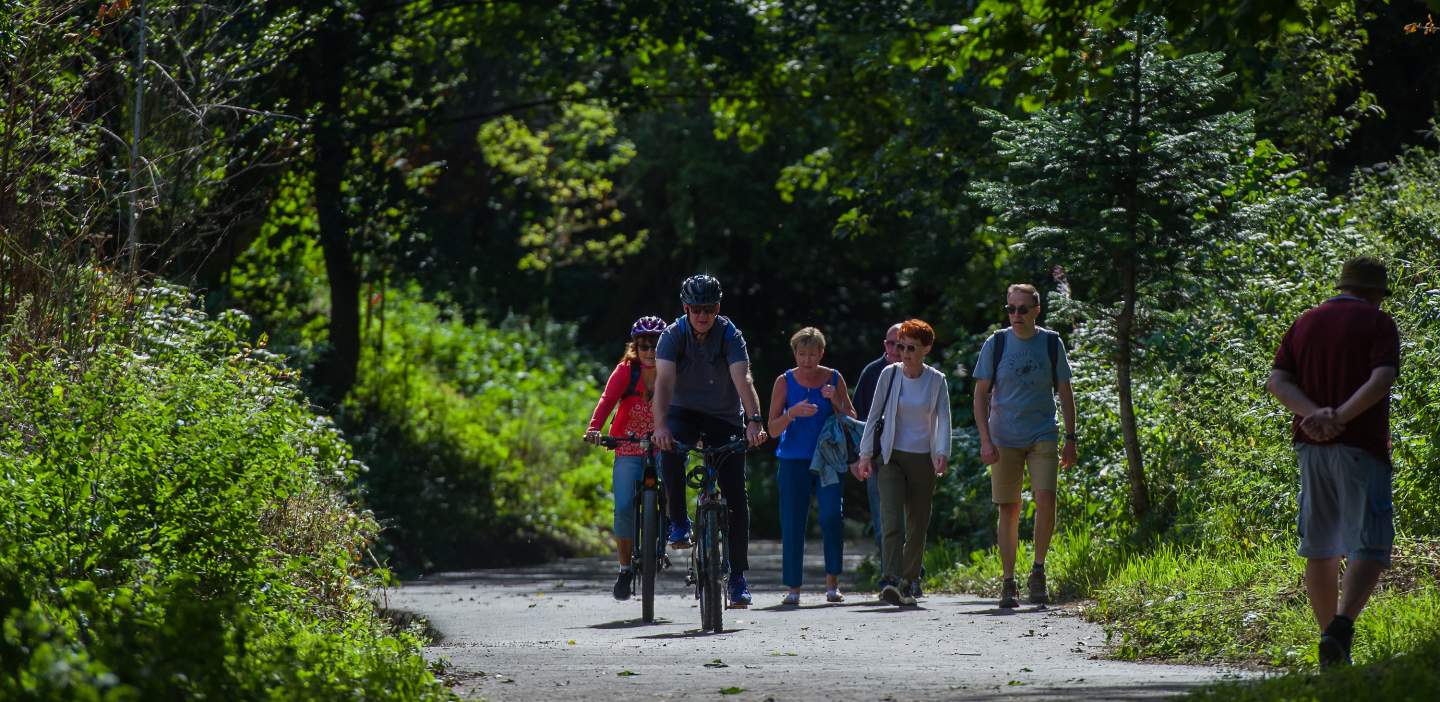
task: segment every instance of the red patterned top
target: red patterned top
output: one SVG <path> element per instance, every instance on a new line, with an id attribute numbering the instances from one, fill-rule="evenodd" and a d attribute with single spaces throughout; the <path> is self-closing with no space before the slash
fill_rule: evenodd
<path id="1" fill-rule="evenodd" d="M 622 398 L 630 381 L 631 363 L 638 364 L 638 359 L 619 363 L 609 378 L 590 420 L 589 430 L 599 431 L 612 411 L 616 410 L 609 432 L 610 436 L 641 436 L 651 433 L 654 427 L 653 415 L 649 400 L 649 389 L 641 376 L 637 381 L 632 395 Z M 630 456 L 639 456 L 643 454 L 638 444 L 625 443 L 616 448 L 617 455 Z"/>

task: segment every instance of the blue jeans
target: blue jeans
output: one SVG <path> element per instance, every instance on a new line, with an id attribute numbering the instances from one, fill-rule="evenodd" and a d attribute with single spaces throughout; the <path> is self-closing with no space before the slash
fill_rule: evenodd
<path id="1" fill-rule="evenodd" d="M 782 537 L 782 581 L 787 587 L 798 588 L 802 585 L 804 553 L 811 495 L 817 495 L 819 506 L 819 518 L 823 539 L 825 570 L 828 575 L 839 575 L 842 567 L 843 539 L 842 482 L 820 487 L 819 476 L 809 470 L 810 460 L 780 458 L 778 473 L 779 502 Z"/>
<path id="2" fill-rule="evenodd" d="M 612 474 L 612 488 L 614 499 L 613 533 L 616 538 L 625 539 L 634 539 L 636 532 L 636 525 L 634 508 L 637 491 L 637 483 L 643 476 L 644 456 L 624 456 L 616 455 L 614 459 Z"/>

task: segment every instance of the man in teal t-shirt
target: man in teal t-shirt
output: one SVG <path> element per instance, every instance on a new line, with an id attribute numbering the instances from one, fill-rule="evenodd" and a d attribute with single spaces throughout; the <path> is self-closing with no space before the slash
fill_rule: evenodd
<path id="1" fill-rule="evenodd" d="M 1003 608 L 1018 607 L 1018 590 L 1014 578 L 1022 481 L 1028 467 L 1036 507 L 1034 535 L 1035 560 L 1028 582 L 1029 602 L 1043 605 L 1049 600 L 1043 564 L 1054 529 L 1058 465 L 1073 466 L 1076 461 L 1075 413 L 1070 368 L 1059 334 L 1036 325 L 1040 310 L 1038 290 L 1027 284 L 1012 284 L 1007 291 L 1006 311 L 1010 324 L 985 342 L 972 375 L 976 379 L 973 409 L 981 441 L 981 461 L 992 466 L 992 498 L 1000 510 L 997 538 L 1003 569 L 1002 595 L 998 605 Z M 1059 452 L 1054 397 L 1059 393 L 1066 435 L 1063 453 Z"/>

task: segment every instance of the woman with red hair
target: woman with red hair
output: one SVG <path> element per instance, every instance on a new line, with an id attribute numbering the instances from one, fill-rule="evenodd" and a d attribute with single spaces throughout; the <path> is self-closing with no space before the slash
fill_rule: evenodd
<path id="1" fill-rule="evenodd" d="M 947 376 L 923 362 L 936 340 L 933 328 L 923 320 L 911 319 L 901 324 L 897 345 L 901 361 L 885 368 L 880 375 L 859 450 L 861 456 L 855 471 L 859 479 L 869 479 L 873 473 L 879 484 L 881 508 L 883 564 L 881 599 L 895 605 L 916 605 L 912 584 L 920 575 L 936 479 L 945 473 L 951 448 L 951 420 Z"/>

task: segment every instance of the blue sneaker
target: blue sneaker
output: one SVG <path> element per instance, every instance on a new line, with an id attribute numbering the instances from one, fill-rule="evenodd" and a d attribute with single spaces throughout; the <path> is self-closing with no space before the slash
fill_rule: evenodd
<path id="1" fill-rule="evenodd" d="M 731 607 L 741 608 L 749 606 L 752 602 L 752 597 L 745 579 L 742 573 L 735 573 L 729 577 L 729 591 Z"/>
<path id="2" fill-rule="evenodd" d="M 670 527 L 668 540 L 670 549 L 687 549 L 692 547 L 690 536 L 690 525 L 687 523 L 682 524 L 672 523 Z"/>

